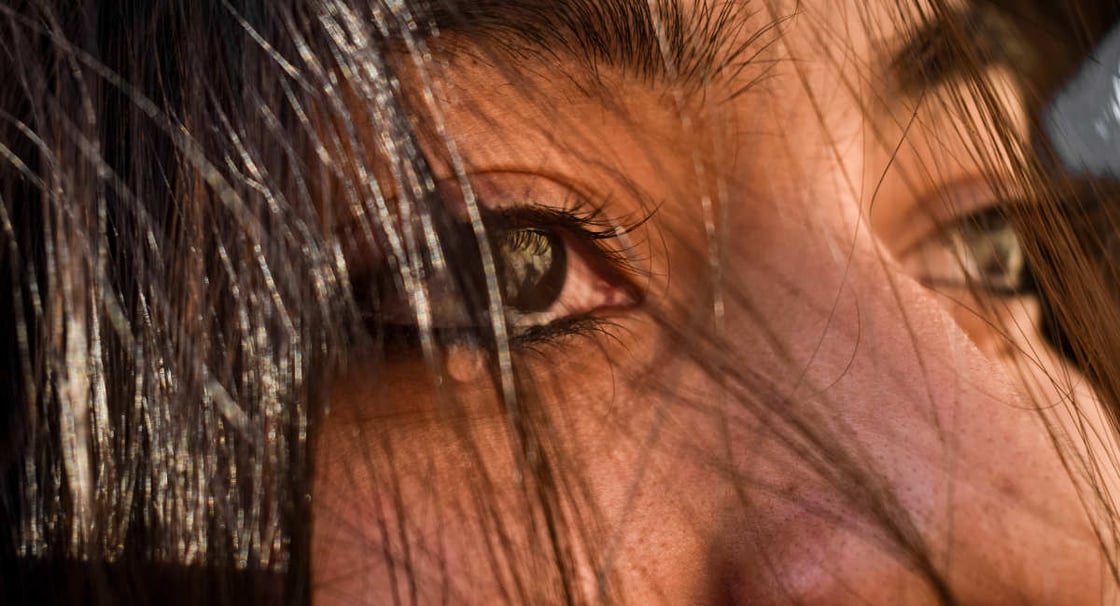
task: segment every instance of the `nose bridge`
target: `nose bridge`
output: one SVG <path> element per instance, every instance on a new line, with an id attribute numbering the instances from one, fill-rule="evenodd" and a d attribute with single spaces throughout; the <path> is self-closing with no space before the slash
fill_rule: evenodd
<path id="1" fill-rule="evenodd" d="M 775 392 L 783 399 L 767 425 L 752 434 L 738 436 L 734 445 L 737 489 L 728 496 L 728 512 L 721 520 L 726 527 L 716 532 L 713 552 L 719 564 L 718 582 L 735 603 L 835 603 L 845 585 L 859 588 L 859 597 L 873 603 L 936 603 L 936 594 L 910 566 L 905 550 L 925 546 L 904 544 L 932 529 L 944 531 L 951 507 L 947 486 L 951 444 L 943 443 L 933 420 L 952 399 L 935 387 L 929 394 L 920 375 L 897 350 L 869 342 L 888 335 L 897 344 L 909 338 L 900 319 L 889 311 L 889 299 L 873 303 L 866 294 L 867 280 L 857 274 L 851 283 L 862 295 L 838 304 L 832 326 L 802 333 L 793 347 L 812 353 L 791 369 L 802 381 L 786 384 Z M 909 587 L 904 601 L 892 601 L 874 589 Z M 861 326 L 848 324 L 858 314 Z"/>
<path id="2" fill-rule="evenodd" d="M 762 486 L 743 485 L 749 497 L 739 515 L 729 515 L 722 536 L 726 585 L 755 599 L 768 587 L 801 603 L 834 603 L 838 585 L 858 586 L 864 599 L 878 587 L 909 588 L 903 599 L 872 598 L 870 603 L 937 603 L 943 589 L 924 573 L 935 571 L 981 602 L 1015 594 L 1032 545 L 1054 550 L 1087 538 L 1085 520 L 1067 511 L 1065 522 L 1057 502 L 1077 497 L 1040 419 L 1038 406 L 1067 405 L 1059 401 L 1038 402 L 1020 386 L 1024 374 L 1042 373 L 1029 362 L 994 358 L 980 350 L 945 307 L 943 297 L 915 281 L 865 222 L 854 228 L 837 219 L 824 236 L 819 223 L 789 221 L 770 225 L 770 250 L 754 250 L 740 258 L 743 283 L 763 285 L 749 291 L 751 312 L 735 330 L 774 337 L 781 352 L 755 348 L 741 355 L 753 369 L 765 369 L 782 401 L 773 405 L 775 424 L 743 438 L 734 461 L 746 479 L 764 478 Z M 804 438 L 796 449 L 776 438 L 767 442 L 781 453 L 760 457 L 759 437 L 776 429 Z M 996 550 L 997 545 L 1029 546 Z"/>

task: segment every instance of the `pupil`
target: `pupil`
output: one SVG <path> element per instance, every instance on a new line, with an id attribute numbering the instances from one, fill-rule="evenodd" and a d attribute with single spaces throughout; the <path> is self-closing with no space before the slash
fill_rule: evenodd
<path id="1" fill-rule="evenodd" d="M 560 295 L 566 279 L 567 263 L 565 247 L 561 237 L 548 231 L 534 228 L 526 228 L 508 231 L 500 235 L 495 247 L 497 269 L 505 305 L 508 309 L 521 313 L 544 312 L 555 303 Z"/>

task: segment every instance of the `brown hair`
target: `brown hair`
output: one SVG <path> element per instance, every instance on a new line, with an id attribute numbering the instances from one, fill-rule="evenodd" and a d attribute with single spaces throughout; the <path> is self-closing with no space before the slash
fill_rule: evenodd
<path id="1" fill-rule="evenodd" d="M 460 20 L 534 19 L 528 4 L 511 16 L 484 2 L 370 2 L 364 13 L 350 0 L 149 2 L 5 1 L 0 6 L 3 89 L 0 96 L 0 375 L 0 493 L 0 593 L 7 603 L 164 601 L 170 583 L 183 603 L 309 600 L 311 449 L 326 377 L 354 349 L 406 338 L 440 345 L 442 336 L 422 325 L 405 337 L 395 335 L 360 301 L 360 281 L 337 253 L 354 230 L 389 252 L 402 290 L 419 248 L 458 240 L 465 257 L 456 290 L 476 316 L 486 317 L 498 291 L 484 278 L 495 266 L 475 232 L 465 233 L 432 199 L 430 162 L 416 136 L 419 101 L 399 93 L 397 76 L 425 57 L 416 28 L 451 28 Z M 1018 147 L 1022 178 L 1042 204 L 1009 210 L 1022 233 L 1052 342 L 1091 378 L 1116 423 L 1120 415 L 1120 303 L 1113 258 L 1119 225 L 1109 184 L 1074 179 L 1056 169 L 1040 129 L 1025 146 L 1012 135 L 983 76 L 990 64 L 1005 64 L 1016 76 L 1031 116 L 1036 116 L 1117 16 L 1108 2 L 975 1 L 963 12 L 934 1 L 896 68 L 915 91 L 949 78 L 966 79 L 1005 148 Z M 571 515 L 562 461 L 550 461 L 548 419 L 525 404 L 533 385 L 496 353 L 493 374 L 511 386 L 499 404 L 506 408 L 553 569 L 534 579 L 519 578 L 514 551 L 495 558 L 511 570 L 510 602 L 540 597 L 523 587 L 535 580 L 552 585 L 545 595 L 567 603 L 613 598 L 606 578 L 590 597 L 571 576 L 597 521 Z M 531 38 L 592 47 L 588 55 L 606 63 L 638 48 L 619 20 L 611 39 L 580 40 L 572 24 L 635 10 L 649 33 L 701 38 L 727 14 L 715 12 L 697 26 L 665 3 L 593 2 L 569 1 L 556 22 L 518 30 Z M 953 590 L 886 493 L 858 496 L 901 558 L 921 572 L 942 602 L 954 602 Z M 1099 534 L 1113 567 L 1116 517 L 1093 461 L 1069 459 L 1069 468 L 1103 516 Z M 781 414 L 836 463 L 831 476 L 862 491 L 870 481 L 811 421 Z M 365 159 L 351 113 L 355 97 L 366 104 L 385 146 Z M 683 350 L 702 360 L 714 348 L 662 319 Z M 429 241 L 397 224 L 403 207 L 433 220 Z M 474 338 L 500 353 L 509 338 L 498 320 L 478 328 Z M 724 42 L 715 40 L 676 59 L 703 83 L 703 56 Z M 335 195 L 361 211 L 359 221 L 332 215 L 322 196 Z M 650 78 L 664 56 L 646 54 Z M 365 165 L 373 157 L 385 159 L 390 170 Z M 397 207 L 385 202 L 388 189 L 398 192 Z M 712 361 L 704 367 L 715 375 L 727 369 Z M 494 60 L 522 49 L 512 42 Z"/>

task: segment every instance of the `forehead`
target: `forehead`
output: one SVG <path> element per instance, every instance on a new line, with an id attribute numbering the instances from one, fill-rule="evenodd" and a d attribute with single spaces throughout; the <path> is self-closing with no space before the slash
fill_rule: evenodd
<path id="1" fill-rule="evenodd" d="M 659 174 L 668 185 L 695 182 L 695 161 L 724 161 L 716 147 L 739 149 L 743 132 L 768 136 L 797 156 L 828 143 L 842 148 L 870 125 L 888 154 L 905 130 L 914 146 L 923 141 L 908 126 L 924 93 L 899 81 L 899 71 L 925 71 L 907 53 L 944 69 L 944 61 L 926 51 L 937 48 L 936 37 L 950 7 L 966 8 L 965 3 L 939 3 L 935 11 L 925 2 L 808 0 L 797 2 L 736 0 L 441 0 L 422 18 L 434 26 L 427 44 L 438 60 L 428 63 L 431 86 L 424 86 L 408 68 L 415 54 L 407 53 L 405 82 L 429 99 L 417 98 L 412 108 L 437 107 L 443 127 L 456 138 L 469 170 L 555 172 L 600 176 L 590 182 L 626 188 L 644 174 Z M 427 141 L 436 178 L 450 179 L 454 173 L 438 132 L 419 133 Z M 869 154 L 853 149 L 843 155 L 844 163 L 861 162 Z M 728 174 L 734 166 L 702 166 L 707 175 Z M 763 139 L 751 136 L 748 152 L 757 156 Z M 689 163 L 674 154 L 685 148 L 698 152 Z M 436 121 L 421 119 L 413 123 L 423 131 Z M 854 166 L 847 169 L 858 176 L 864 170 Z M 943 140 L 929 146 L 947 149 Z"/>

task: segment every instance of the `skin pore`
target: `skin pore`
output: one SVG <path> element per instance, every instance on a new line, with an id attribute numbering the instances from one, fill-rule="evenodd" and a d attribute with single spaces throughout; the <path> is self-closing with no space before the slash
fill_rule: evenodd
<path id="1" fill-rule="evenodd" d="M 956 288 L 924 285 L 931 271 L 956 276 L 939 238 L 946 226 L 999 200 L 989 182 L 1008 182 L 1013 166 L 993 140 L 943 100 L 956 83 L 916 96 L 904 95 L 886 67 L 905 39 L 892 2 L 810 0 L 796 7 L 753 1 L 721 48 L 728 53 L 762 30 L 743 69 L 723 69 L 698 88 L 605 65 L 596 73 L 568 54 L 486 53 L 482 37 L 452 32 L 434 45 L 429 74 L 410 73 L 405 87 L 434 82 L 429 118 L 454 141 L 455 155 L 428 136 L 435 177 L 453 185 L 458 157 L 482 208 L 491 211 L 532 207 L 575 212 L 593 208 L 604 222 L 628 229 L 596 243 L 632 266 L 623 271 L 567 234 L 568 278 L 547 320 L 585 314 L 605 324 L 510 345 L 530 398 L 520 414 L 545 431 L 517 440 L 484 349 L 463 343 L 439 352 L 439 373 L 418 347 L 375 350 L 349 363 L 330 384 L 330 408 L 316 437 L 313 561 L 314 597 L 319 604 L 562 602 L 550 530 L 567 532 L 565 561 L 581 595 L 637 604 L 782 603 L 1097 603 L 1114 594 L 1091 514 L 1067 468 L 1093 451 L 1056 449 L 1051 432 L 1072 431 L 1066 412 L 1074 401 L 1092 430 L 1105 432 L 1095 398 L 1038 334 L 1038 302 L 1031 298 L 970 295 L 966 277 Z M 544 461 L 560 494 L 558 510 L 547 510 L 530 495 L 543 481 L 524 475 L 525 462 Z M 991 79 L 1025 138 L 1026 119 L 1004 74 L 992 70 Z M 449 214 L 467 219 L 471 204 L 446 195 Z M 682 0 L 687 15 L 709 0 Z"/>

